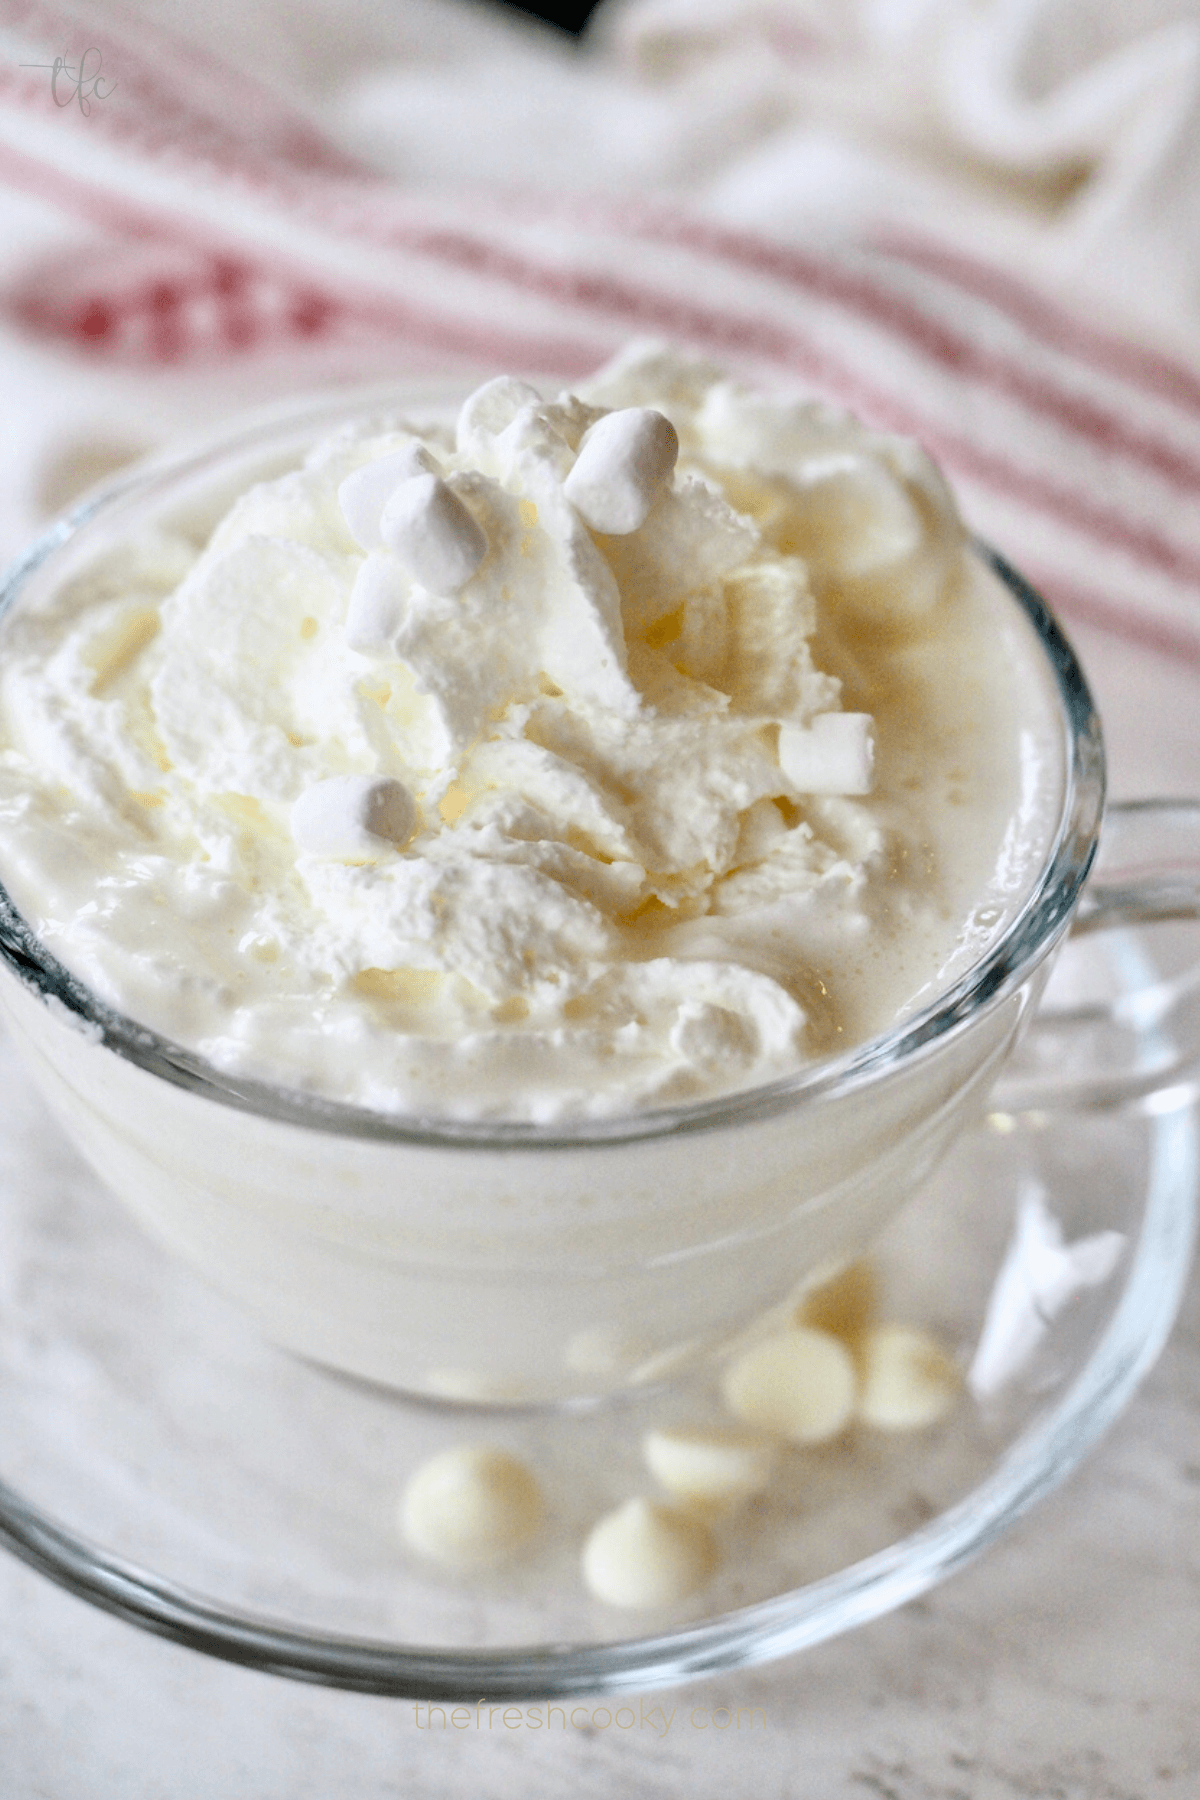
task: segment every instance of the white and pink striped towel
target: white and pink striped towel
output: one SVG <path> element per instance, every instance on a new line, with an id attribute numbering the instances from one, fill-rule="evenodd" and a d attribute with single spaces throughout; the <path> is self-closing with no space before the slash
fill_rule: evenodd
<path id="1" fill-rule="evenodd" d="M 570 380 L 634 334 L 656 334 L 710 353 L 762 381 L 803 385 L 924 442 L 955 478 L 970 519 L 1065 611 L 1200 668 L 1200 368 L 1130 341 L 951 239 L 893 222 L 798 247 L 663 200 L 472 188 L 411 191 L 352 159 L 275 90 L 164 34 L 136 12 L 49 0 L 0 0 L 0 175 L 20 219 L 59 221 L 4 248 L 3 351 L 15 373 L 6 403 L 10 443 L 30 443 L 28 416 L 66 417 L 64 396 L 93 380 L 106 405 L 133 394 L 155 436 L 163 433 L 155 383 L 180 416 L 313 379 L 421 370 L 515 368 Z M 48 64 L 87 40 L 116 88 L 84 111 L 64 81 L 55 96 Z"/>

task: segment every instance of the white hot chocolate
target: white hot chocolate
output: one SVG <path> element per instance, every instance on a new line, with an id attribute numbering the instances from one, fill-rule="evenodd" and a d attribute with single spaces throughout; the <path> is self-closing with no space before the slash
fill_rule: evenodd
<path id="1" fill-rule="evenodd" d="M 454 424 L 362 419 L 321 441 L 297 468 L 244 491 L 201 547 L 171 522 L 108 554 L 42 605 L 4 621 L 0 678 L 0 878 L 53 953 L 115 1008 L 204 1056 L 215 1068 L 400 1116 L 552 1122 L 620 1116 L 767 1082 L 891 1027 L 978 958 L 1010 919 L 1042 862 L 1060 801 L 1061 727 L 1029 628 L 970 549 L 947 485 L 920 449 L 818 404 L 762 397 L 700 363 L 642 348 L 556 400 L 505 377 L 470 395 Z"/>
<path id="2" fill-rule="evenodd" d="M 977 1107 L 1029 1007 L 1062 914 L 1042 907 L 1006 984 L 971 978 L 1049 870 L 1067 805 L 1068 716 L 1052 658 L 1015 594 L 969 544 L 947 485 L 920 449 L 820 404 L 756 394 L 710 366 L 643 347 L 559 399 L 503 377 L 456 405 L 343 419 L 335 401 L 252 429 L 110 499 L 23 579 L 0 629 L 0 879 L 44 946 L 91 991 L 64 986 L 11 919 L 0 1001 L 65 1129 L 147 1227 L 253 1312 L 269 1336 L 319 1361 L 415 1392 L 481 1401 L 578 1399 L 665 1378 L 738 1340 L 818 1273 L 861 1253 Z M 927 1005 L 938 1029 L 903 1034 Z"/>

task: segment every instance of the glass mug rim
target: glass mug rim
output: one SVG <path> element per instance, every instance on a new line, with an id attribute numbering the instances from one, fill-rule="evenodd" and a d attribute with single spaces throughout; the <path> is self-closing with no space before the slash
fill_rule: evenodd
<path id="1" fill-rule="evenodd" d="M 258 1079 L 229 1076 L 200 1055 L 110 1006 L 53 956 L 0 883 L 0 958 L 17 980 L 64 1013 L 64 1022 L 152 1076 L 221 1105 L 271 1121 L 353 1139 L 490 1152 L 589 1149 L 698 1133 L 766 1119 L 856 1090 L 915 1058 L 1023 983 L 1062 936 L 1074 910 L 1097 849 L 1106 783 L 1100 723 L 1085 676 L 1066 637 L 1040 594 L 991 546 L 975 537 L 973 553 L 996 576 L 1029 624 L 1052 673 L 1064 737 L 1062 793 L 1057 824 L 1037 880 L 995 943 L 923 1008 L 839 1056 L 820 1058 L 772 1081 L 692 1101 L 605 1117 L 558 1121 L 551 1127 L 526 1120 L 480 1120 L 383 1113 Z M 466 383 L 397 382 L 274 406 L 231 434 L 227 429 L 196 448 L 153 458 L 92 492 L 47 529 L 0 581 L 0 626 L 32 579 L 94 522 L 105 522 L 124 504 L 159 497 L 165 503 L 173 486 L 217 472 L 222 462 L 353 418 L 371 406 L 462 398 Z"/>

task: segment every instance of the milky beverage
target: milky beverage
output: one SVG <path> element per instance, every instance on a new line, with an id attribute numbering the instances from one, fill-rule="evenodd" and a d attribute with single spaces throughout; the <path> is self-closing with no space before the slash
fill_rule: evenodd
<path id="1" fill-rule="evenodd" d="M 485 1397 L 555 1397 L 647 1380 L 740 1328 L 810 1272 L 856 1249 L 928 1168 L 1006 1047 L 1021 1008 L 1015 1003 L 872 1087 L 783 1108 L 709 1104 L 800 1075 L 925 1007 L 997 940 L 1043 867 L 1063 803 L 1063 728 L 1043 650 L 998 579 L 970 551 L 946 484 L 920 449 L 822 406 L 761 397 L 702 364 L 640 349 L 557 401 L 506 378 L 479 389 L 448 425 L 374 416 L 326 435 L 300 467 L 248 488 L 202 545 L 169 513 L 4 623 L 0 685 L 0 876 L 52 952 L 111 1006 L 197 1054 L 232 1087 L 262 1081 L 312 1096 L 312 1130 L 291 1097 L 277 1118 L 214 1103 L 115 1057 L 6 981 L 3 998 L 32 1042 L 47 1090 L 102 1173 L 149 1225 L 252 1307 L 274 1337 L 339 1365 L 417 1390 Z"/>

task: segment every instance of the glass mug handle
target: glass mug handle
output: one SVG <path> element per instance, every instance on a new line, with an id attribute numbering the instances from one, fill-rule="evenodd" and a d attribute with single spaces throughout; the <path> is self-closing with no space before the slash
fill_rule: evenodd
<path id="1" fill-rule="evenodd" d="M 1200 801 L 1154 800 L 1113 804 L 1106 811 L 1098 854 L 1072 927 L 1037 1014 L 992 1097 L 992 1108 L 1012 1115 L 1039 1111 L 1105 1109 L 1144 1102 L 1158 1110 L 1186 1104 L 1200 1095 Z"/>

